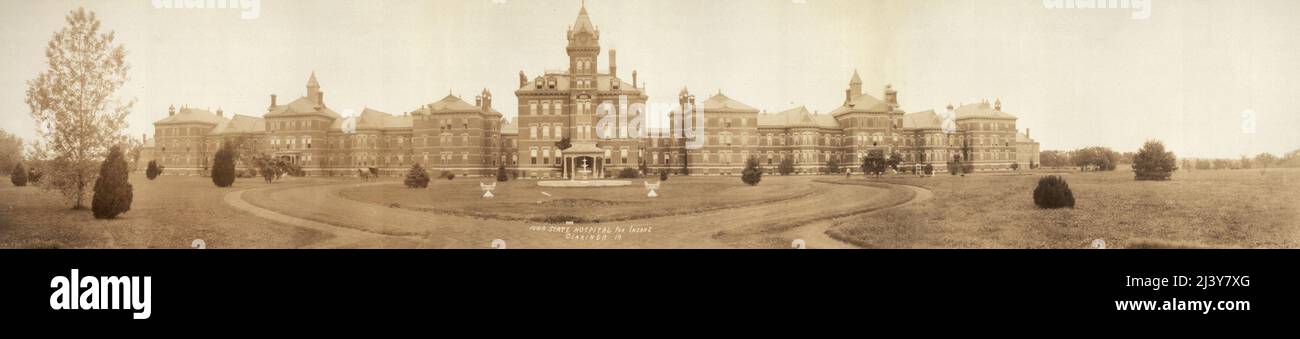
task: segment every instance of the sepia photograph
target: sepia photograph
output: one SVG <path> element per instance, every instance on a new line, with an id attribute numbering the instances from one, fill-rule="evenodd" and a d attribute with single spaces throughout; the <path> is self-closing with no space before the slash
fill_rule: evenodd
<path id="1" fill-rule="evenodd" d="M 0 172 L 0 248 L 15 250 L 350 250 L 577 249 L 586 250 L 998 250 L 1163 251 L 1300 249 L 1300 24 L 1300 2 L 1285 0 L 381 0 L 2 0 L 0 10 Z M 59 265 L 64 304 L 49 307 L 76 309 L 86 272 Z M 1126 287 L 1157 288 L 1181 277 L 1119 275 L 1111 280 Z M 1216 285 L 1242 284 L 1242 273 L 1179 271 L 1178 275 L 1217 273 Z M 1250 309 L 1242 304 L 1173 306 L 1214 310 Z"/>

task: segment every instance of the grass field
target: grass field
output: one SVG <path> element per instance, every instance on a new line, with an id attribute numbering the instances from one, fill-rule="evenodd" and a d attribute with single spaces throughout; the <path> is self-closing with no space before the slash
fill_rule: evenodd
<path id="1" fill-rule="evenodd" d="M 270 185 L 255 179 L 239 179 L 234 189 L 215 188 L 208 178 L 165 176 L 151 182 L 138 175 L 130 178 L 136 189 L 132 210 L 116 220 L 94 220 L 89 211 L 75 211 L 55 193 L 29 187 L 0 186 L 0 248 L 186 248 L 193 239 L 204 239 L 211 248 L 307 248 L 336 237 L 332 234 L 273 222 L 225 204 L 225 194 L 246 188 L 245 200 L 268 208 L 312 220 L 301 212 L 323 214 L 320 220 L 362 230 L 432 232 L 419 225 L 436 224 L 440 213 L 472 217 L 465 228 L 478 219 L 493 225 L 510 220 L 537 223 L 637 221 L 684 224 L 673 233 L 655 234 L 671 241 L 705 225 L 721 229 L 719 233 L 692 235 L 719 239 L 733 247 L 752 247 L 757 239 L 789 240 L 782 237 L 810 237 L 804 230 L 826 230 L 830 237 L 865 248 L 1084 248 L 1094 239 L 1104 239 L 1114 248 L 1300 248 L 1300 169 L 1179 171 L 1170 182 L 1136 182 L 1129 171 L 1064 173 L 1078 202 L 1075 209 L 1041 210 L 1032 205 L 1032 191 L 1039 177 L 1050 173 L 982 173 L 961 178 L 943 174 L 928 179 L 902 176 L 877 179 L 822 177 L 766 177 L 759 186 L 744 186 L 737 177 L 674 177 L 663 184 L 659 198 L 647 198 L 639 179 L 629 188 L 543 188 L 528 180 L 501 183 L 491 204 L 480 198 L 479 179 L 434 180 L 428 189 L 408 189 L 392 178 L 373 184 L 338 178 L 289 178 Z M 929 189 L 927 199 L 868 213 L 855 212 L 871 204 L 897 204 L 891 190 L 889 195 L 860 196 L 862 191 L 833 189 L 815 181 L 861 185 L 874 182 L 917 186 Z M 406 230 L 374 216 L 348 219 L 369 225 L 351 225 L 336 216 L 361 213 L 329 209 L 340 204 L 427 212 L 428 218 L 412 211 Z M 318 194 L 285 200 L 272 197 L 295 187 L 321 187 Z M 445 226 L 428 237 L 446 237 L 466 229 Z M 315 198 L 327 191 L 339 194 L 333 201 Z M 731 209 L 737 209 L 735 217 L 721 217 Z M 404 246 L 379 242 L 364 246 Z"/>
<path id="2" fill-rule="evenodd" d="M 964 177 L 940 175 L 930 178 L 880 179 L 886 182 L 921 186 L 931 189 L 935 195 L 932 200 L 874 214 L 840 220 L 829 231 L 833 237 L 867 248 L 1084 248 L 1094 239 L 1104 239 L 1113 248 L 1299 248 L 1300 241 L 1300 169 L 1234 170 L 1177 172 L 1170 182 L 1137 182 L 1130 171 L 1123 168 L 1113 172 L 1064 173 L 1077 201 L 1076 209 L 1040 210 L 1033 205 L 1032 192 L 1041 173 L 1019 174 L 983 174 Z"/>
<path id="3" fill-rule="evenodd" d="M 738 177 L 674 177 L 663 183 L 657 198 L 649 198 L 642 179 L 633 180 L 633 186 L 598 188 L 567 188 L 541 187 L 533 180 L 518 180 L 499 183 L 491 204 L 484 202 L 478 179 L 434 180 L 427 189 L 407 189 L 399 182 L 375 186 L 364 186 L 341 191 L 343 197 L 357 201 L 429 212 L 486 218 L 538 222 L 561 223 L 567 221 L 586 223 L 631 220 L 708 211 L 784 201 L 813 194 L 813 190 L 800 178 L 767 177 L 759 186 L 745 186 Z"/>
<path id="4" fill-rule="evenodd" d="M 327 235 L 305 229 L 274 223 L 236 210 L 223 203 L 222 198 L 230 189 L 217 189 L 207 177 L 162 176 L 151 182 L 142 175 L 132 175 L 130 181 L 134 187 L 134 200 L 130 211 L 113 220 L 95 220 L 89 210 L 74 211 L 55 191 L 44 191 L 37 187 L 13 187 L 6 178 L 0 189 L 0 248 L 188 248 L 194 239 L 203 239 L 210 248 L 293 248 L 319 241 Z M 236 187 L 248 187 L 266 185 L 254 179 L 240 179 Z"/>

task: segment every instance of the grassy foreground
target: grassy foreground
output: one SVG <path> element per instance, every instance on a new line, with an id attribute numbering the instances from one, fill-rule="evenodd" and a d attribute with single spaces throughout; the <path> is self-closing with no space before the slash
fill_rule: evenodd
<path id="1" fill-rule="evenodd" d="M 600 188 L 566 188 L 540 187 L 535 180 L 517 180 L 498 183 L 494 198 L 488 204 L 481 196 L 480 182 L 491 183 L 491 178 L 473 178 L 432 181 L 428 189 L 407 189 L 399 182 L 375 186 L 364 186 L 341 191 L 340 195 L 351 200 L 428 212 L 483 218 L 550 223 L 573 221 L 577 223 L 609 222 L 694 213 L 783 201 L 809 195 L 814 193 L 803 178 L 776 177 L 766 178 L 759 186 L 747 186 L 737 177 L 674 177 L 662 183 L 658 198 L 648 198 L 643 181 L 658 182 L 657 178 L 649 179 L 632 179 L 633 186 Z"/>
<path id="2" fill-rule="evenodd" d="M 940 175 L 930 178 L 888 178 L 881 181 L 927 187 L 935 193 L 932 200 L 868 215 L 838 220 L 828 233 L 835 238 L 868 248 L 1084 248 L 1094 239 L 1104 239 L 1111 248 L 1300 248 L 1300 169 L 1180 171 L 1168 182 L 1137 182 L 1126 168 L 1111 172 L 1061 173 L 1069 182 L 1077 202 L 1076 209 L 1042 210 L 1033 206 L 1032 193 L 1039 177 L 1050 173 L 1033 172 L 1020 174 L 981 174 L 964 177 Z"/>
<path id="3" fill-rule="evenodd" d="M 188 248 L 194 239 L 203 239 L 209 248 L 290 248 L 302 246 L 324 239 L 328 235 L 302 228 L 287 226 L 256 217 L 231 208 L 222 201 L 225 194 L 235 189 L 264 186 L 258 179 L 240 179 L 232 190 L 214 187 L 209 177 L 162 176 L 151 182 L 141 174 L 133 174 L 129 179 L 134 187 L 134 200 L 130 210 L 114 220 L 95 220 L 89 210 L 73 211 L 57 192 L 41 190 L 38 186 L 15 187 L 6 180 L 0 187 L 0 248 Z"/>

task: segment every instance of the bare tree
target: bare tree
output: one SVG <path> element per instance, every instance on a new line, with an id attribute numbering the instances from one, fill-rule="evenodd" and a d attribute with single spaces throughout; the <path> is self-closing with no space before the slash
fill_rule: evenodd
<path id="1" fill-rule="evenodd" d="M 66 26 L 54 34 L 46 48 L 47 68 L 36 78 L 29 81 L 25 99 L 37 124 L 36 129 L 43 141 L 42 145 L 53 157 L 43 184 L 47 189 L 59 190 L 74 203 L 73 209 L 85 209 L 83 201 L 97 175 L 97 163 L 106 153 L 109 147 L 126 141 L 121 132 L 126 126 L 125 118 L 134 105 L 134 99 L 124 102 L 113 95 L 128 79 L 129 65 L 125 62 L 126 50 L 122 45 L 114 43 L 114 32 L 101 32 L 101 24 L 93 12 L 79 8 L 66 15 Z"/>

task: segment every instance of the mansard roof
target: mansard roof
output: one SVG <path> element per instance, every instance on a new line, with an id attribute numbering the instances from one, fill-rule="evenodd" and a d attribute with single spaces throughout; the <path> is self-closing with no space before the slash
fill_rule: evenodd
<path id="1" fill-rule="evenodd" d="M 571 75 L 566 72 L 548 73 L 542 77 L 547 82 L 550 78 L 554 78 L 556 82 L 556 89 L 551 89 L 545 86 L 541 89 L 536 89 L 534 81 L 529 81 L 519 88 L 520 91 L 567 91 L 572 89 L 570 82 Z M 610 79 L 615 77 L 609 74 L 600 73 L 602 74 L 596 74 L 595 87 L 596 91 L 606 92 L 614 90 L 611 85 Z M 620 83 L 619 91 L 642 92 L 642 89 L 636 87 L 632 84 L 625 81 L 621 78 L 618 78 Z"/>

